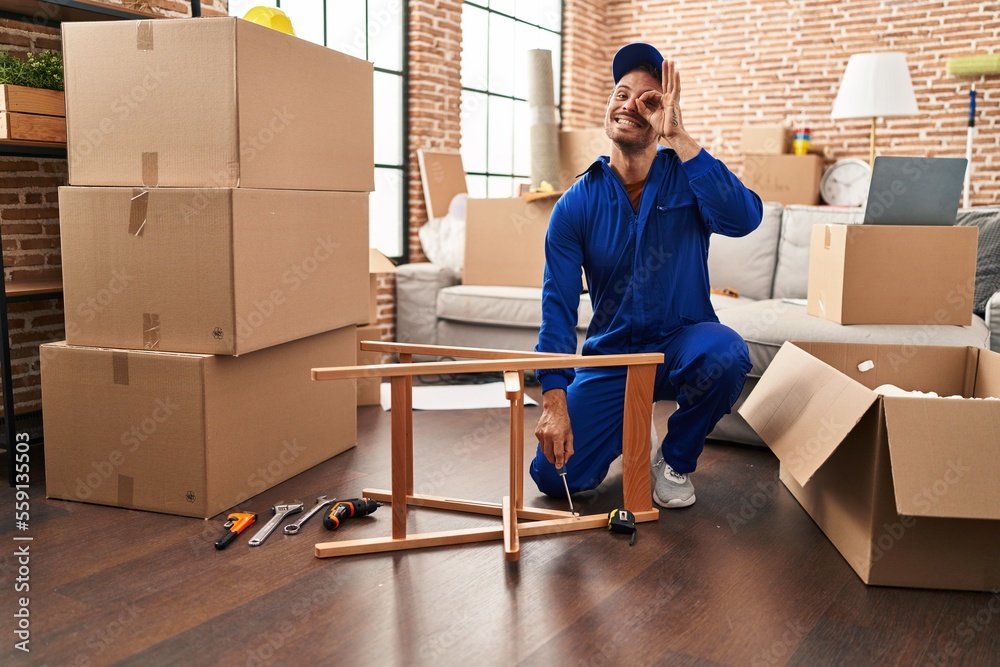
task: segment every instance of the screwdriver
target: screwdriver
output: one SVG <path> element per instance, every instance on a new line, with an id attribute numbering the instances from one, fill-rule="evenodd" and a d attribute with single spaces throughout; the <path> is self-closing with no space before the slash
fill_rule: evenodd
<path id="1" fill-rule="evenodd" d="M 378 509 L 382 504 L 370 498 L 355 498 L 339 502 L 332 506 L 323 520 L 324 526 L 329 530 L 333 530 L 337 529 L 345 518 L 354 517 L 361 517 L 372 513 Z"/>
<path id="2" fill-rule="evenodd" d="M 559 474 L 562 479 L 567 496 L 571 513 L 575 516 L 579 516 L 579 514 L 574 508 L 572 499 L 568 485 L 567 478 L 567 472 L 564 468 Z"/>

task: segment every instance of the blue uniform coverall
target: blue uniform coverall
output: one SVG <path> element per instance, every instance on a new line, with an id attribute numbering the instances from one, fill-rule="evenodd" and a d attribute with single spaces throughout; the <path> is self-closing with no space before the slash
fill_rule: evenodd
<path id="1" fill-rule="evenodd" d="M 707 258 L 711 233 L 742 237 L 758 227 L 763 214 L 760 198 L 741 183 L 722 163 L 704 150 L 684 163 L 673 150 L 661 146 L 652 162 L 636 213 L 620 179 L 610 168 L 608 156 L 601 156 L 555 204 L 546 236 L 542 305 L 543 316 L 536 352 L 575 353 L 582 265 L 594 310 L 582 351 L 584 355 L 662 351 L 666 361 L 657 368 L 653 400 L 677 400 L 678 408 L 669 419 L 661 447 L 665 460 L 678 474 L 693 472 L 708 433 L 736 402 L 751 366 L 745 342 L 732 330 L 720 324 L 711 304 Z M 565 388 L 574 441 L 574 454 L 564 466 L 572 492 L 596 488 L 606 476 L 611 463 L 621 455 L 625 367 L 537 371 L 543 391 Z M 554 465 L 545 459 L 540 444 L 529 471 L 541 492 L 558 498 L 566 493 Z"/>

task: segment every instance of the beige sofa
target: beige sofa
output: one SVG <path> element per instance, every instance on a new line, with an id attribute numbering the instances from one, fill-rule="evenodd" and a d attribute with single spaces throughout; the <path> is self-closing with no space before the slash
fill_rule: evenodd
<path id="1" fill-rule="evenodd" d="M 708 263 L 713 287 L 734 289 L 740 296 L 711 295 L 720 321 L 740 333 L 748 344 L 753 367 L 739 402 L 714 430 L 712 438 L 750 444 L 762 444 L 758 437 L 735 411 L 755 385 L 783 342 L 788 340 L 971 346 L 1000 349 L 1000 208 L 960 210 L 957 224 L 975 224 L 981 228 L 976 294 L 980 315 L 974 316 L 972 326 L 920 325 L 842 325 L 806 314 L 806 307 L 794 300 L 806 298 L 811 226 L 835 223 L 860 224 L 861 210 L 814 206 L 789 206 L 767 203 L 760 228 L 745 238 L 712 237 Z M 541 315 L 539 288 L 462 285 L 457 275 L 428 262 L 400 266 L 397 275 L 397 339 L 402 342 L 524 350 L 531 350 L 536 343 Z M 578 331 L 581 345 L 592 313 L 586 294 L 582 295 Z"/>

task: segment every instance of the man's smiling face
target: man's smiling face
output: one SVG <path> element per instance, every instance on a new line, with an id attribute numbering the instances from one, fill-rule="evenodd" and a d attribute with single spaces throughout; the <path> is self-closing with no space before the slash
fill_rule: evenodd
<path id="1" fill-rule="evenodd" d="M 656 132 L 640 114 L 636 102 L 643 93 L 651 90 L 661 93 L 661 82 L 644 70 L 638 69 L 627 73 L 619 80 L 608 101 L 605 119 L 605 130 L 610 139 L 624 152 L 640 152 L 657 141 Z"/>

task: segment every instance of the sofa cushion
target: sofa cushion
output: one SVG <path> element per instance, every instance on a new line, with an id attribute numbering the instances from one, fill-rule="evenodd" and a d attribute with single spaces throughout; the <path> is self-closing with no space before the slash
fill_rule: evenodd
<path id="1" fill-rule="evenodd" d="M 733 289 L 743 296 L 756 300 L 771 298 L 777 254 L 777 247 L 781 225 L 782 208 L 780 204 L 765 203 L 761 223 L 755 231 L 744 237 L 734 238 L 718 235 L 711 236 L 708 264 L 711 286 L 718 289 L 728 288 Z"/>
<path id="2" fill-rule="evenodd" d="M 791 205 L 784 208 L 780 236 L 772 297 L 777 298 L 806 298 L 808 274 L 811 229 L 814 224 L 860 224 L 863 219 L 863 208 L 842 208 L 826 206 Z"/>
<path id="3" fill-rule="evenodd" d="M 747 304 L 754 303 L 757 299 L 752 299 L 741 295 L 737 296 L 732 296 L 724 294 L 711 293 L 710 300 L 713 308 L 716 312 L 728 308 L 736 307 Z"/>
<path id="4" fill-rule="evenodd" d="M 842 325 L 807 314 L 805 306 L 789 303 L 781 299 L 771 299 L 719 311 L 718 315 L 721 322 L 738 332 L 747 343 L 753 367 L 750 374 L 758 378 L 773 359 L 784 341 L 807 341 L 910 345 L 973 346 L 989 349 L 990 333 L 983 319 L 974 317 L 972 326 L 964 327 L 948 325 Z"/>
<path id="5" fill-rule="evenodd" d="M 995 293 L 1000 292 L 1000 207 L 983 207 L 979 208 L 959 209 L 956 225 L 977 226 L 979 230 L 977 259 L 973 309 L 976 314 L 984 315 L 987 303 Z"/>
<path id="6" fill-rule="evenodd" d="M 541 288 L 465 285 L 456 285 L 439 291 L 437 301 L 437 317 L 443 320 L 473 323 L 480 325 L 516 327 L 539 329 L 541 322 Z M 589 295 L 583 294 L 580 299 L 578 329 L 585 330 L 589 324 L 593 313 Z"/>
<path id="7" fill-rule="evenodd" d="M 448 269 L 428 262 L 402 264 L 397 268 L 396 281 L 396 340 L 403 343 L 426 344 L 437 344 L 436 333 L 437 320 L 436 303 L 440 289 L 458 283 L 458 276 Z"/>

